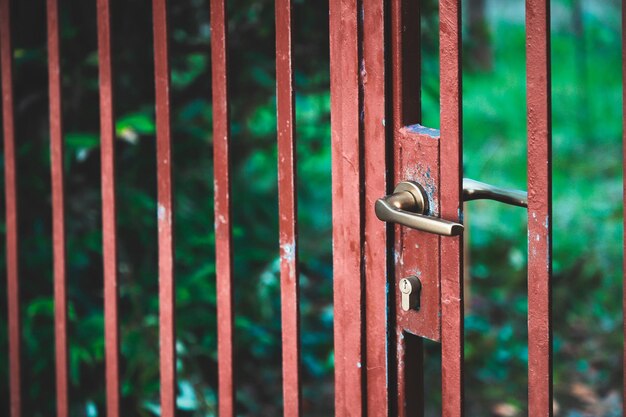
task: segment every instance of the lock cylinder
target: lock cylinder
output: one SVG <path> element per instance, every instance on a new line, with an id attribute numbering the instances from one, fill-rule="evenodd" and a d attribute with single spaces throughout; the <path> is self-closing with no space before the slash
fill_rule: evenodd
<path id="1" fill-rule="evenodd" d="M 419 298 L 421 290 L 421 283 L 419 279 L 415 276 L 412 276 L 401 279 L 399 282 L 399 288 L 401 295 L 401 306 L 402 310 L 406 311 L 413 310 L 419 310 Z"/>

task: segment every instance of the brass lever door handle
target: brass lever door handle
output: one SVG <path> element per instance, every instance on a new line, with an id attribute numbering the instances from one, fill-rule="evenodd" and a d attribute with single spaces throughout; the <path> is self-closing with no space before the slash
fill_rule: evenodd
<path id="1" fill-rule="evenodd" d="M 505 189 L 470 179 L 464 177 L 463 182 L 463 200 L 468 201 L 482 199 L 486 199 L 498 201 L 507 204 L 523 207 L 527 207 L 528 201 L 527 192 L 519 190 L 513 190 Z"/>
<path id="2" fill-rule="evenodd" d="M 405 181 L 398 184 L 391 195 L 378 199 L 375 204 L 375 213 L 380 220 L 400 224 L 410 228 L 440 235 L 447 236 L 456 236 L 462 233 L 464 228 L 462 224 L 456 223 L 423 214 L 428 212 L 428 200 L 424 190 L 420 185 L 414 182 Z"/>
<path id="3" fill-rule="evenodd" d="M 426 215 L 428 211 L 428 198 L 423 188 L 417 183 L 409 181 L 399 182 L 392 194 L 377 200 L 375 204 L 375 212 L 378 218 L 383 221 L 400 224 L 413 229 L 445 236 L 455 236 L 463 233 L 464 228 L 462 224 Z M 527 193 L 519 190 L 509 190 L 465 178 L 463 182 L 463 200 L 468 201 L 480 199 L 486 199 L 498 201 L 508 204 L 527 208 Z"/>

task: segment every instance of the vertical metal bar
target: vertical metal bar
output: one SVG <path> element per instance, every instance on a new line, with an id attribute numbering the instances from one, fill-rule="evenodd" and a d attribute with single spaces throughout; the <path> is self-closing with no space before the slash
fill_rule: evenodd
<path id="1" fill-rule="evenodd" d="M 420 23 L 421 17 L 420 2 L 411 0 L 391 0 L 391 33 L 392 65 L 392 90 L 394 131 L 399 131 L 403 126 L 421 123 L 421 54 Z"/>
<path id="2" fill-rule="evenodd" d="M 361 75 L 363 88 L 364 144 L 363 149 L 365 193 L 365 248 L 365 306 L 367 403 L 367 412 L 369 416 L 383 417 L 389 415 L 388 350 L 388 284 L 387 264 L 388 260 L 387 237 L 387 227 L 385 223 L 378 220 L 371 209 L 380 196 L 386 195 L 388 190 L 387 161 L 387 130 L 385 126 L 386 109 L 385 56 L 385 5 L 383 0 L 363 0 L 363 70 Z"/>
<path id="3" fill-rule="evenodd" d="M 299 292 L 299 283 L 297 243 L 296 153 L 292 56 L 292 0 L 277 0 L 275 5 L 276 37 L 277 120 L 278 146 L 279 229 L 281 284 L 282 355 L 284 416 L 297 417 L 301 414 L 300 357 Z"/>
<path id="4" fill-rule="evenodd" d="M 159 270 L 159 320 L 160 354 L 160 376 L 161 414 L 165 417 L 174 417 L 176 412 L 176 372 L 175 333 L 175 281 L 174 276 L 173 209 L 171 140 L 170 109 L 170 76 L 168 38 L 167 0 L 153 0 L 153 22 L 156 100 L 157 156 L 157 199 Z"/>
<path id="5" fill-rule="evenodd" d="M 421 75 L 420 2 L 409 0 L 392 0 L 391 5 L 391 67 L 392 113 L 395 183 L 412 178 L 407 178 L 404 169 L 405 162 L 414 166 L 416 162 L 414 150 L 408 156 L 403 148 L 405 141 L 402 131 L 405 126 L 421 122 Z M 424 374 L 423 339 L 406 333 L 403 323 L 397 323 L 396 336 L 397 386 L 397 416 L 402 417 L 423 417 L 425 401 L 423 385 Z M 439 244 L 439 238 L 422 234 L 414 234 L 413 241 L 409 242 L 402 228 L 396 228 L 395 253 L 403 255 L 405 250 L 425 274 L 438 274 L 438 265 L 420 264 L 418 258 L 422 252 L 412 252 L 413 246 L 428 247 Z M 402 278 L 404 266 L 396 264 L 393 291 L 397 291 L 396 281 Z M 431 162 L 435 168 L 438 163 L 438 149 L 436 159 L 423 159 L 419 161 L 426 168 Z M 420 141 L 413 138 L 409 140 L 412 148 Z M 396 321 L 399 307 L 396 302 Z"/>
<path id="6" fill-rule="evenodd" d="M 55 321 L 56 371 L 57 406 L 57 417 L 68 417 L 68 350 L 67 315 L 66 248 L 65 223 L 64 179 L 63 158 L 64 154 L 61 95 L 60 60 L 58 0 L 47 0 L 48 46 L 49 96 L 50 107 L 49 114 L 50 121 L 51 155 L 53 250 Z"/>
<path id="7" fill-rule="evenodd" d="M 452 220 L 462 220 L 462 126 L 461 85 L 462 78 L 461 59 L 461 0 L 439 0 L 440 24 L 440 103 L 441 109 L 440 190 L 441 217 Z M 462 417 L 464 413 L 464 388 L 463 384 L 464 362 L 464 343 L 463 266 L 462 252 L 463 240 L 461 236 L 441 238 L 441 272 L 442 327 L 441 331 L 442 353 L 442 416 L 447 417 Z"/>
<path id="8" fill-rule="evenodd" d="M 233 375 L 233 282 L 232 235 L 230 193 L 231 189 L 230 176 L 230 122 L 228 88 L 228 66 L 227 13 L 225 0 L 211 0 L 210 6 L 212 74 L 213 115 L 214 188 L 216 257 L 217 319 L 218 379 L 218 404 L 220 417 L 233 417 L 235 412 L 235 397 Z"/>
<path id="9" fill-rule="evenodd" d="M 106 391 L 107 417 L 119 417 L 120 413 L 119 333 L 118 314 L 117 236 L 115 162 L 115 134 L 113 88 L 111 54 L 110 7 L 109 0 L 97 0 L 97 10 L 100 98 L 101 160 L 102 223 L 103 233 L 104 301 L 105 336 Z"/>
<path id="10" fill-rule="evenodd" d="M 361 132 L 360 115 L 362 99 L 359 82 L 360 70 L 359 32 L 358 17 L 361 13 L 358 0 L 330 0 L 330 58 L 331 80 L 331 107 L 333 219 L 334 323 L 335 370 L 335 416 L 360 416 L 364 415 L 363 332 L 363 317 L 364 291 L 361 248 L 363 242 L 361 156 Z"/>
<path id="11" fill-rule="evenodd" d="M 423 417 L 425 410 L 424 377 L 424 341 L 422 338 L 403 331 L 399 327 L 397 330 L 397 350 L 398 361 L 402 366 L 398 366 L 398 396 L 399 410 L 397 415 L 400 417 Z"/>
<path id="12" fill-rule="evenodd" d="M 552 415 L 552 332 L 551 309 L 552 243 L 552 201 L 551 116 L 550 25 L 549 0 L 526 0 L 527 99 L 528 153 L 528 307 L 528 340 L 529 415 L 539 417 Z"/>
<path id="13" fill-rule="evenodd" d="M 9 360 L 10 406 L 10 417 L 21 417 L 21 340 L 18 261 L 18 225 L 15 142 L 14 107 L 13 88 L 10 0 L 0 0 L 0 53 L 2 93 L 4 153 L 5 198 L 7 285 Z"/>

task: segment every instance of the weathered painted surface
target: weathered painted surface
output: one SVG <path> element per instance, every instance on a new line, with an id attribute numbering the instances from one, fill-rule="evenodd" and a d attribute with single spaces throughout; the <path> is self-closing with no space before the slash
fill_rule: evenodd
<path id="1" fill-rule="evenodd" d="M 210 5 L 213 118 L 214 195 L 216 254 L 217 327 L 218 373 L 218 409 L 220 417 L 233 417 L 235 413 L 235 405 L 233 371 L 233 328 L 234 324 L 233 299 L 233 271 L 231 210 L 230 193 L 231 189 L 230 176 L 230 125 L 228 81 L 227 13 L 225 0 L 211 0 Z"/>
<path id="2" fill-rule="evenodd" d="M 299 303 L 299 283 L 297 221 L 295 115 L 292 60 L 292 0 L 277 0 L 275 5 L 276 27 L 276 52 L 278 171 L 279 207 L 279 226 L 281 293 L 282 357 L 284 417 L 298 417 L 301 413 L 300 346 Z"/>
<path id="3" fill-rule="evenodd" d="M 60 48 L 59 35 L 59 16 L 57 0 L 47 0 L 47 36 L 48 58 L 49 88 L 49 110 L 51 153 L 52 210 L 53 258 L 54 286 L 55 324 L 56 391 L 57 403 L 57 417 L 67 417 L 69 412 L 68 383 L 67 297 L 66 264 L 65 207 L 63 157 L 64 151 L 62 119 L 61 90 Z"/>
<path id="4" fill-rule="evenodd" d="M 176 362 L 175 339 L 175 281 L 174 277 L 173 212 L 170 104 L 170 72 L 168 34 L 167 0 L 153 0 L 153 27 L 155 72 L 157 149 L 156 153 L 157 163 L 157 209 L 158 243 L 159 295 L 159 340 L 161 415 L 165 417 L 174 417 L 176 413 Z"/>
<path id="5" fill-rule="evenodd" d="M 101 156 L 102 229 L 103 241 L 104 311 L 105 327 L 106 407 L 107 417 L 119 417 L 120 413 L 119 333 L 118 310 L 117 238 L 116 217 L 115 131 L 113 99 L 113 87 L 111 53 L 110 7 L 109 0 L 97 0 L 98 51 L 100 108 Z"/>
<path id="6" fill-rule="evenodd" d="M 425 405 L 424 386 L 424 352 L 423 339 L 410 333 L 404 332 L 399 325 L 396 332 L 397 357 L 397 361 L 398 370 L 397 374 L 398 382 L 398 411 L 397 415 L 401 417 L 423 417 Z"/>
<path id="7" fill-rule="evenodd" d="M 362 99 L 359 83 L 360 70 L 358 17 L 361 13 L 358 0 L 330 0 L 330 47 L 332 166 L 333 261 L 335 376 L 335 412 L 338 417 L 364 415 L 363 331 L 364 301 L 363 297 L 362 254 L 363 240 L 361 156 L 361 128 L 360 119 Z"/>
<path id="8" fill-rule="evenodd" d="M 460 4 L 458 0 L 440 1 L 440 59 L 447 64 L 441 67 L 441 131 L 419 125 L 421 100 L 416 92 L 420 91 L 419 49 L 419 11 L 415 2 L 397 0 L 392 3 L 391 37 L 393 74 L 392 78 L 395 169 L 395 183 L 406 180 L 419 182 L 428 195 L 429 215 L 462 222 L 461 187 L 462 170 L 461 113 L 461 47 Z M 398 389 L 398 416 L 423 416 L 423 347 L 421 337 L 442 342 L 443 417 L 461 417 L 463 413 L 463 316 L 462 237 L 441 237 L 396 226 L 395 251 L 395 284 L 393 290 L 396 298 Z M 417 275 L 422 285 L 419 310 L 403 311 L 399 309 L 400 295 L 397 284 L 403 277 Z"/>
<path id="9" fill-rule="evenodd" d="M 14 109 L 12 62 L 11 19 L 10 0 L 0 0 L 0 62 L 2 97 L 2 115 L 4 147 L 3 151 L 4 159 L 6 250 L 7 305 L 8 335 L 9 344 L 8 349 L 9 389 L 10 417 L 20 417 L 22 413 L 21 392 L 21 342 L 20 338 L 21 330 L 18 261 L 18 244 L 19 238 L 18 225 L 16 171 Z"/>
<path id="10" fill-rule="evenodd" d="M 438 143 L 425 141 L 425 148 L 415 146 L 421 137 L 406 126 L 413 126 L 421 121 L 421 70 L 420 47 L 420 13 L 419 2 L 407 0 L 393 0 L 390 7 L 391 17 L 390 31 L 391 49 L 391 89 L 392 111 L 391 118 L 394 167 L 393 184 L 406 180 L 417 180 L 418 171 L 427 172 L 430 165 L 438 174 Z M 405 333 L 405 326 L 409 324 L 414 334 L 418 335 L 429 327 L 424 312 L 405 312 L 400 309 L 400 296 L 398 292 L 398 282 L 405 277 L 405 270 L 411 275 L 420 275 L 420 279 L 425 278 L 431 282 L 421 285 L 432 303 L 433 293 L 437 293 L 434 302 L 439 305 L 438 284 L 433 287 L 432 282 L 438 282 L 439 238 L 414 231 L 407 231 L 399 226 L 395 226 L 394 241 L 394 278 L 390 288 L 393 294 L 396 335 L 395 357 L 397 370 L 397 400 L 395 405 L 398 417 L 422 417 L 424 412 L 423 363 L 423 339 Z M 430 250 L 431 260 L 437 263 L 435 267 L 431 264 L 418 268 L 418 261 L 415 256 L 420 256 L 424 260 Z M 429 334 L 438 340 L 438 330 L 433 330 L 436 326 L 430 326 Z M 421 153 L 429 158 L 419 162 L 415 158 Z M 420 304 L 425 306 L 427 302 L 420 295 Z M 419 163 L 426 169 L 417 169 Z M 404 178 L 408 174 L 413 178 Z"/>
<path id="11" fill-rule="evenodd" d="M 439 0 L 440 26 L 440 62 L 446 63 L 440 67 L 440 111 L 441 117 L 440 179 L 441 218 L 462 222 L 462 143 L 461 82 L 462 78 L 461 55 L 461 0 Z M 446 417 L 462 417 L 464 413 L 464 388 L 463 384 L 464 364 L 464 316 L 462 267 L 463 263 L 463 236 L 445 237 L 441 239 L 441 267 L 440 272 L 441 284 L 442 326 L 441 332 L 442 354 L 442 415 Z"/>
<path id="12" fill-rule="evenodd" d="M 393 291 L 396 299 L 396 314 L 397 324 L 403 331 L 435 341 L 440 341 L 441 336 L 440 269 L 440 246 L 441 238 L 437 235 L 396 226 L 395 260 L 396 280 Z M 402 181 L 414 181 L 422 185 L 428 196 L 429 215 L 440 216 L 440 186 L 439 163 L 440 140 L 438 131 L 412 125 L 400 129 L 395 136 L 395 153 L 396 183 Z M 399 308 L 401 298 L 398 283 L 401 279 L 412 275 L 418 277 L 422 285 L 420 293 L 420 309 L 405 311 Z"/>
<path id="13" fill-rule="evenodd" d="M 528 393 L 529 415 L 540 417 L 552 417 L 553 388 L 552 387 L 552 332 L 551 309 L 552 237 L 551 118 L 550 52 L 550 19 L 549 12 L 550 2 L 546 0 L 527 0 L 526 7 L 527 99 L 528 153 L 528 345 Z"/>
<path id="14" fill-rule="evenodd" d="M 387 242 L 388 227 L 377 219 L 373 210 L 376 199 L 388 193 L 390 187 L 387 163 L 388 132 L 391 130 L 386 125 L 387 90 L 385 83 L 385 5 L 383 0 L 364 0 L 362 4 L 363 12 L 362 31 L 363 35 L 361 83 L 363 91 L 363 125 L 364 199 L 364 236 L 365 314 L 366 351 L 365 355 L 366 402 L 367 416 L 384 417 L 391 416 L 389 409 L 389 393 L 388 320 L 388 289 L 392 278 L 387 272 L 389 250 Z"/>

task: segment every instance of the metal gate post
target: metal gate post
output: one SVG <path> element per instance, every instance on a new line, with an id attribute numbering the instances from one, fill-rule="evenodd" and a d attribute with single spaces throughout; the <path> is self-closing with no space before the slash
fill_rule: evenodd
<path id="1" fill-rule="evenodd" d="M 393 0 L 392 6 L 391 44 L 392 48 L 393 134 L 395 154 L 395 183 L 414 181 L 423 187 L 427 200 L 429 216 L 440 217 L 449 221 L 462 222 L 462 183 L 461 102 L 461 6 L 459 0 L 443 0 L 439 1 L 440 23 L 440 60 L 443 64 L 440 71 L 441 95 L 441 131 L 421 126 L 420 97 L 420 23 L 418 3 L 404 0 Z M 463 417 L 463 294 L 462 269 L 462 237 L 437 235 L 396 226 L 395 264 L 396 268 L 394 291 L 396 302 L 398 386 L 398 416 L 422 416 L 424 411 L 423 376 L 423 337 L 442 343 L 442 415 L 446 417 Z M 407 280 L 418 286 L 419 308 L 400 308 L 402 297 L 399 284 Z"/>
<path id="2" fill-rule="evenodd" d="M 461 36 L 461 0 L 439 0 L 440 26 L 440 71 L 441 155 L 440 164 L 441 186 L 441 218 L 463 220 L 462 209 L 462 118 L 461 83 L 462 79 L 461 54 L 462 47 Z M 462 235 L 441 238 L 441 301 L 442 325 L 441 329 L 442 357 L 442 416 L 447 417 L 462 417 L 464 413 L 464 388 L 463 383 L 464 361 L 463 240 Z"/>
<path id="3" fill-rule="evenodd" d="M 389 339 L 390 319 L 388 287 L 392 278 L 388 272 L 390 256 L 387 226 L 376 218 L 372 207 L 381 194 L 389 191 L 392 174 L 388 165 L 390 150 L 389 124 L 387 120 L 388 98 L 386 60 L 386 22 L 387 8 L 384 0 L 363 0 L 362 59 L 361 82 L 363 93 L 363 124 L 364 228 L 365 328 L 366 357 L 365 361 L 366 375 L 366 397 L 367 415 L 374 417 L 390 417 L 395 414 L 390 408 L 393 403 L 394 384 L 393 377 L 389 375 Z"/>
<path id="4" fill-rule="evenodd" d="M 357 0 L 330 0 L 331 131 L 332 139 L 332 170 L 333 258 L 334 337 L 335 355 L 335 416 L 364 416 L 363 329 L 363 269 L 361 249 L 363 245 L 361 131 L 360 116 L 362 97 L 359 81 L 360 63 L 359 27 L 358 18 L 360 13 Z"/>
<path id="5" fill-rule="evenodd" d="M 2 97 L 2 115 L 4 150 L 5 199 L 6 243 L 6 255 L 8 342 L 9 389 L 10 417 L 20 417 L 22 413 L 21 379 L 21 330 L 18 261 L 19 252 L 18 245 L 19 240 L 18 223 L 15 144 L 15 127 L 12 65 L 13 67 L 13 54 L 11 36 L 11 17 L 10 0 L 0 0 L 0 61 Z"/>
<path id="6" fill-rule="evenodd" d="M 551 105 L 550 44 L 550 0 L 527 0 L 526 5 L 527 86 L 528 186 L 528 384 L 528 405 L 529 415 L 535 417 L 549 417 L 553 416 L 552 403 L 552 325 L 551 314 L 552 240 L 552 196 Z"/>
<path id="7" fill-rule="evenodd" d="M 333 181 L 333 243 L 335 334 L 336 416 L 389 416 L 390 390 L 388 344 L 388 253 L 387 226 L 377 220 L 372 208 L 377 198 L 389 190 L 387 173 L 388 149 L 387 133 L 389 128 L 385 121 L 387 112 L 386 85 L 386 9 L 384 0 L 331 0 L 330 5 L 331 90 L 331 110 Z"/>

